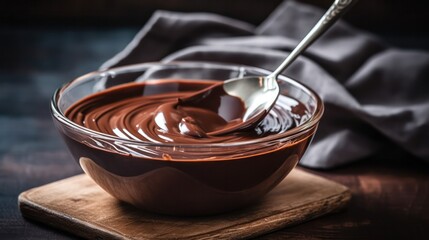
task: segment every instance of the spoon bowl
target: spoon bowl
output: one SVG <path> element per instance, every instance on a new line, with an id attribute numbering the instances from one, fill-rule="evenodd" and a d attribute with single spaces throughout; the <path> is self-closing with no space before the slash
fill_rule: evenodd
<path id="1" fill-rule="evenodd" d="M 229 124 L 213 131 L 207 133 L 208 136 L 213 136 L 225 134 L 237 130 L 244 130 L 254 125 L 254 123 L 265 117 L 274 104 L 278 97 L 280 90 L 276 80 L 270 79 L 267 77 L 255 77 L 252 76 L 248 77 L 230 79 L 218 84 L 185 98 L 181 98 L 179 104 L 186 105 L 190 105 L 202 107 L 217 112 L 220 116 L 229 121 Z M 230 117 L 229 112 L 235 112 L 239 111 L 237 107 L 234 107 L 235 111 L 222 110 L 222 107 L 227 108 L 232 108 L 231 101 L 224 101 L 228 97 L 232 97 L 238 99 L 242 104 L 241 113 L 239 119 Z"/>

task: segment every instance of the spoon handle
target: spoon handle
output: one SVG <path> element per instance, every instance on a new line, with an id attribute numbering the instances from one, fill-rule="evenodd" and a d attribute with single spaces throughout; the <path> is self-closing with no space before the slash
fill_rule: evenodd
<path id="1" fill-rule="evenodd" d="M 268 78 L 273 79 L 277 79 L 278 75 L 294 61 L 300 54 L 302 52 L 310 45 L 321 35 L 347 11 L 353 4 L 357 2 L 357 0 L 335 0 L 335 1 L 328 10 L 321 18 L 318 22 L 303 39 L 297 46 L 288 56 L 277 69 L 268 76 Z"/>

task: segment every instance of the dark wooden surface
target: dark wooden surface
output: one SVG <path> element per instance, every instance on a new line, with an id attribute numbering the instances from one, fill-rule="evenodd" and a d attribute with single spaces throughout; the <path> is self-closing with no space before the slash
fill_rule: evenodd
<path id="1" fill-rule="evenodd" d="M 95 69 L 104 61 L 123 48 L 134 35 L 139 28 L 119 26 L 106 28 L 69 25 L 57 25 L 43 24 L 43 28 L 36 24 L 2 24 L 0 28 L 0 239 L 74 239 L 75 237 L 42 225 L 23 219 L 17 207 L 17 195 L 24 190 L 77 174 L 82 172 L 71 158 L 53 126 L 49 111 L 49 99 L 57 87 L 75 77 Z M 265 236 L 263 239 L 283 239 L 287 237 L 311 239 L 366 239 L 383 238 L 422 239 L 429 234 L 429 168 L 427 164 L 410 156 L 398 156 L 385 159 L 376 157 L 340 168 L 327 171 L 310 171 L 341 183 L 349 187 L 354 195 L 347 210 Z M 381 31 L 386 40 L 405 48 L 429 49 L 427 31 L 417 31 L 410 34 L 390 32 L 386 35 Z"/>

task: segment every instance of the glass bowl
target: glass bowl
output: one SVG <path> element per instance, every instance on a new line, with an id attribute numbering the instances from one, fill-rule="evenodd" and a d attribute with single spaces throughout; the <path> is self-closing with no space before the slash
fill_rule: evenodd
<path id="1" fill-rule="evenodd" d="M 238 77 L 268 75 L 269 71 L 253 67 L 203 62 L 174 62 L 172 63 L 146 63 L 121 67 L 103 71 L 93 72 L 73 80 L 56 91 L 51 102 L 51 110 L 55 125 L 74 158 L 92 179 L 107 192 L 116 198 L 147 211 L 169 215 L 190 216 L 217 214 L 248 206 L 256 202 L 283 180 L 288 173 L 295 167 L 309 145 L 323 113 L 323 103 L 317 94 L 307 87 L 285 76 L 279 76 L 280 96 L 278 102 L 285 98 L 293 97 L 307 107 L 306 117 L 301 119 L 297 126 L 285 132 L 244 141 L 194 144 L 157 143 L 125 139 L 91 130 L 75 123 L 64 116 L 65 109 L 84 97 L 107 88 L 134 81 L 144 81 L 152 79 L 195 79 L 224 80 Z M 167 153 L 169 158 L 165 159 Z"/>

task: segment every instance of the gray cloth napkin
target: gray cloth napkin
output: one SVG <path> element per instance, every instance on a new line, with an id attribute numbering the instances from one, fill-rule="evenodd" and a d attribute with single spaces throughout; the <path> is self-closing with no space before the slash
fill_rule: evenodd
<path id="1" fill-rule="evenodd" d="M 312 144 L 300 163 L 304 166 L 318 168 L 331 168 L 371 156 L 389 156 L 404 153 L 429 161 L 429 53 L 420 51 L 403 50 L 391 47 L 370 34 L 358 30 L 340 20 L 318 40 L 284 72 L 285 75 L 302 82 L 314 89 L 323 98 L 326 108 L 325 113 Z M 187 14 L 162 11 L 157 11 L 125 49 L 103 65 L 101 69 L 149 61 L 198 60 L 243 64 L 274 70 L 325 12 L 321 9 L 292 1 L 285 1 L 261 25 L 256 27 L 246 23 L 218 15 L 205 13 L 193 13 Z"/>

